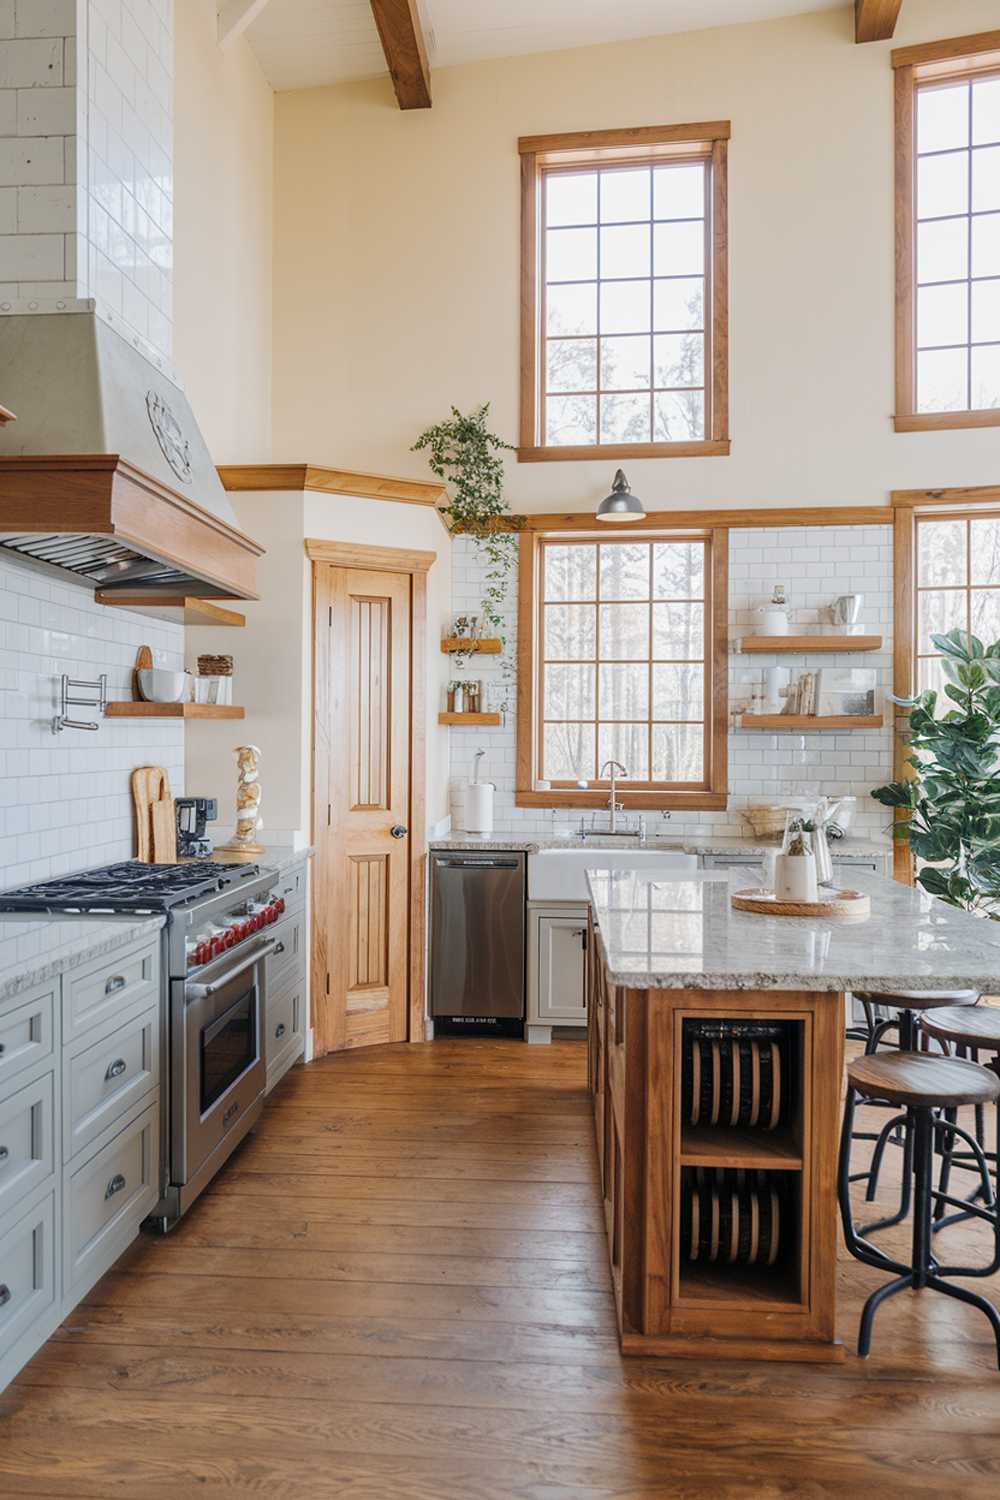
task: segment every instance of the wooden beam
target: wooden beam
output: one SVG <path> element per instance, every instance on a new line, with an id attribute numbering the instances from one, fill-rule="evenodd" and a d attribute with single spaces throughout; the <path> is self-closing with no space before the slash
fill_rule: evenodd
<path id="1" fill-rule="evenodd" d="M 855 0 L 855 43 L 865 43 L 890 39 L 893 35 L 901 7 L 902 0 Z"/>
<path id="2" fill-rule="evenodd" d="M 371 6 L 400 110 L 431 108 L 430 72 L 416 0 L 371 0 Z"/>
<path id="3" fill-rule="evenodd" d="M 268 4 L 268 0 L 223 0 L 219 7 L 217 20 L 218 32 L 218 42 L 221 48 L 229 46 L 243 33 L 262 12 Z"/>

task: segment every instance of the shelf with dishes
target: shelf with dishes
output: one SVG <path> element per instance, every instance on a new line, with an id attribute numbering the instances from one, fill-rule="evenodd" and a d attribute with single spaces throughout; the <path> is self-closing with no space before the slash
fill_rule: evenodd
<path id="1" fill-rule="evenodd" d="M 499 727 L 502 723 L 502 715 L 498 712 L 441 712 L 438 716 L 438 722 L 443 725 L 469 727 Z"/>
<path id="2" fill-rule="evenodd" d="M 837 715 L 767 714 L 744 713 L 736 715 L 736 727 L 749 730 L 782 731 L 867 729 L 876 730 L 883 728 L 884 723 L 883 714 L 863 715 Z"/>
<path id="3" fill-rule="evenodd" d="M 499 654 L 503 648 L 503 642 L 498 638 L 472 638 L 455 636 L 442 639 L 441 644 L 442 653 L 455 655 L 484 654 Z"/>

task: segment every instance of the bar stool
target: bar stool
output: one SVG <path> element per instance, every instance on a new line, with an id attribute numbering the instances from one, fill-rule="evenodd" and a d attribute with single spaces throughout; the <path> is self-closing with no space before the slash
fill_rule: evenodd
<path id="1" fill-rule="evenodd" d="M 896 1029 L 899 1049 L 908 1052 L 917 1050 L 920 1017 L 928 1011 L 938 1008 L 974 1007 L 981 997 L 979 991 L 968 989 L 947 991 L 926 991 L 910 990 L 869 992 L 855 991 L 853 996 L 863 1005 L 867 1024 L 865 1028 L 848 1028 L 846 1036 L 864 1041 L 866 1055 L 874 1054 L 888 1031 Z M 856 1131 L 854 1139 L 875 1142 L 868 1168 L 852 1177 L 852 1181 L 866 1180 L 866 1202 L 875 1200 L 885 1151 L 888 1144 L 902 1145 L 904 1152 L 900 1205 L 896 1213 L 876 1222 L 873 1228 L 885 1228 L 901 1222 L 910 1212 L 912 1172 L 912 1140 L 907 1134 L 901 1134 L 894 1120 L 877 1132 Z M 897 1015 L 879 1018 L 877 1008 L 892 1008 Z M 888 1101 L 870 1099 L 862 1102 L 890 1108 Z"/>
<path id="2" fill-rule="evenodd" d="M 924 1035 L 937 1041 L 945 1053 L 956 1051 L 958 1055 L 979 1063 L 981 1051 L 990 1054 L 985 1066 L 1000 1078 L 1000 1009 L 988 1006 L 974 1007 L 958 1006 L 937 1011 L 921 1019 L 920 1028 Z M 979 1170 L 978 1152 L 956 1152 L 954 1133 L 943 1153 L 938 1189 L 934 1228 L 938 1230 L 979 1215 L 973 1207 L 981 1197 L 987 1210 L 996 1211 L 996 1195 L 990 1190 L 984 1192 L 982 1181 L 965 1201 L 968 1206 L 963 1209 L 956 1199 L 945 1199 L 953 1167 L 966 1170 Z M 993 1165 L 996 1174 L 1000 1144 L 1000 1099 L 997 1100 L 996 1133 L 992 1152 L 986 1148 L 983 1108 L 976 1108 L 975 1138 L 982 1156 Z M 944 1113 L 950 1123 L 955 1124 L 956 1110 L 950 1109 Z M 946 1203 L 958 1208 L 958 1212 L 945 1216 Z"/>
<path id="3" fill-rule="evenodd" d="M 980 1309 L 989 1319 L 995 1338 L 1000 1369 L 1000 1314 L 986 1298 L 951 1283 L 944 1278 L 989 1276 L 1000 1268 L 1000 1215 L 981 1212 L 993 1225 L 994 1254 L 987 1267 L 943 1266 L 932 1253 L 932 1215 L 935 1199 L 932 1178 L 935 1139 L 945 1132 L 956 1133 L 973 1147 L 972 1137 L 952 1123 L 935 1117 L 935 1110 L 993 1102 L 1000 1096 L 1000 1078 L 971 1061 L 916 1052 L 900 1052 L 856 1059 L 848 1068 L 848 1088 L 842 1127 L 838 1173 L 838 1192 L 845 1242 L 850 1253 L 865 1264 L 896 1273 L 895 1278 L 874 1291 L 865 1302 L 859 1327 L 858 1353 L 861 1358 L 869 1355 L 874 1316 L 881 1303 L 906 1287 L 935 1290 Z M 850 1161 L 855 1107 L 858 1100 L 882 1100 L 903 1110 L 897 1118 L 910 1142 L 914 1193 L 911 1264 L 896 1261 L 867 1239 L 876 1226 L 855 1227 L 850 1199 Z M 988 1168 L 983 1158 L 980 1170 L 988 1185 Z"/>

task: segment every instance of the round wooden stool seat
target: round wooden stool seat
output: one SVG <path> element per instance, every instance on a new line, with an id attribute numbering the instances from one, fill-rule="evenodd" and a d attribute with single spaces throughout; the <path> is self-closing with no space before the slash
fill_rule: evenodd
<path id="1" fill-rule="evenodd" d="M 914 1052 L 898 1052 L 864 1056 L 851 1063 L 848 1069 L 849 1085 L 861 1095 L 883 1099 L 902 1107 L 933 1108 L 988 1103 L 1000 1096 L 1000 1078 L 978 1064 L 959 1059 Z"/>
<path id="2" fill-rule="evenodd" d="M 921 1030 L 937 1039 L 1000 1052 L 1000 1008 L 989 1006 L 957 1006 L 938 1010 L 921 1022 Z"/>
<path id="3" fill-rule="evenodd" d="M 950 1006 L 974 1006 L 980 997 L 980 992 L 972 990 L 935 991 L 891 991 L 869 992 L 854 991 L 855 998 L 875 1004 L 903 1009 L 927 1010 Z"/>

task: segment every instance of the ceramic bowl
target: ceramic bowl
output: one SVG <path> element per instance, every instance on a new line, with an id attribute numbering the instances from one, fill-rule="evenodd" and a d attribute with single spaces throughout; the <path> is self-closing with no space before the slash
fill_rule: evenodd
<path id="1" fill-rule="evenodd" d="M 140 692 L 146 701 L 160 703 L 177 703 L 185 701 L 188 696 L 188 676 L 185 672 L 154 668 L 140 670 L 138 674 Z"/>

